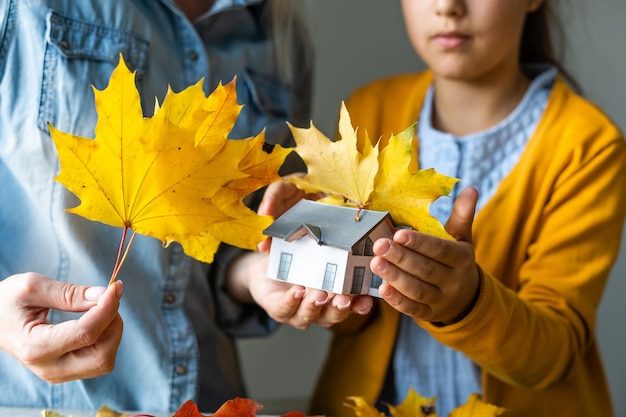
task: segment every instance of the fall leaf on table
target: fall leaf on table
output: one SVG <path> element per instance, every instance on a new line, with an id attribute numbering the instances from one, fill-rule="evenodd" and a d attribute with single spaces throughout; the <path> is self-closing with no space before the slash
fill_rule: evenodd
<path id="1" fill-rule="evenodd" d="M 144 117 L 134 75 L 120 56 L 120 62 L 112 74 L 108 86 L 103 90 L 94 89 L 96 110 L 98 115 L 94 139 L 80 137 L 49 127 L 58 152 L 61 169 L 56 179 L 81 200 L 80 205 L 67 210 L 91 220 L 123 228 L 120 256 L 113 272 L 112 282 L 124 260 L 121 256 L 127 230 L 160 239 L 166 247 L 172 242 L 180 243 L 188 255 L 205 262 L 211 262 L 220 243 L 225 242 L 242 248 L 253 249 L 265 238 L 261 231 L 273 221 L 271 217 L 258 215 L 243 203 L 245 196 L 279 178 L 278 170 L 291 150 L 265 143 L 263 131 L 257 137 L 236 140 L 227 138 L 237 119 L 241 108 L 236 99 L 235 79 L 225 85 L 220 84 L 207 98 L 202 88 L 202 80 L 178 93 L 168 90 L 162 104 L 156 103 L 153 117 Z"/>
<path id="2" fill-rule="evenodd" d="M 350 396 L 345 399 L 348 401 L 343 404 L 352 409 L 357 417 L 385 417 L 385 413 L 381 412 L 375 407 L 367 402 L 363 397 L 359 396 Z"/>
<path id="3" fill-rule="evenodd" d="M 388 211 L 396 224 L 407 226 L 436 236 L 450 238 L 440 222 L 429 214 L 429 205 L 440 196 L 448 196 L 458 179 L 439 174 L 433 169 L 411 170 L 414 142 L 414 125 L 397 134 L 393 135 L 385 141 L 372 141 L 365 131 L 361 140 L 357 136 L 357 130 L 352 127 L 348 110 L 342 102 L 339 123 L 340 138 L 336 141 L 332 141 L 311 124 L 310 128 L 298 128 L 290 125 L 296 143 L 295 152 L 305 161 L 308 171 L 305 177 L 290 179 L 296 186 L 309 193 L 322 192 L 330 196 L 320 201 L 332 204 L 339 204 L 380 211 Z"/>
<path id="4" fill-rule="evenodd" d="M 437 417 L 436 408 L 436 397 L 423 397 L 411 387 L 404 400 L 399 405 L 395 406 L 387 404 L 391 417 Z M 466 403 L 454 409 L 447 417 L 498 417 L 504 413 L 506 409 L 484 402 L 478 394 L 471 394 Z M 379 411 L 362 397 L 358 396 L 352 396 L 346 398 L 354 403 L 344 403 L 350 408 L 352 408 L 357 417 L 380 417 L 386 415 Z"/>
<path id="5" fill-rule="evenodd" d="M 106 405 L 102 405 L 100 409 L 96 413 L 95 417 L 129 417 L 129 415 L 124 413 L 119 412 L 111 408 Z M 141 415 L 136 415 L 133 417 L 138 417 Z"/>
<path id="6" fill-rule="evenodd" d="M 227 401 L 222 404 L 219 409 L 212 414 L 212 417 L 229 417 L 233 416 L 242 417 L 255 417 L 257 411 L 263 408 L 261 404 L 249 398 L 244 398 L 238 397 Z"/>
<path id="7" fill-rule="evenodd" d="M 396 406 L 389 404 L 387 406 L 390 412 L 393 417 L 437 417 L 435 405 L 436 397 L 423 397 L 419 394 L 411 387 L 403 402 Z"/>

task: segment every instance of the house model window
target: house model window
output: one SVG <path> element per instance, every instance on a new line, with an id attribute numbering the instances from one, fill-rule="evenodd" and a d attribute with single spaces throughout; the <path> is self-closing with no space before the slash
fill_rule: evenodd
<path id="1" fill-rule="evenodd" d="M 372 273 L 368 265 L 373 255 L 373 241 L 383 237 L 392 238 L 394 227 L 389 213 L 331 205 L 307 200 L 301 200 L 263 232 L 272 239 L 267 277 L 331 292 L 347 294 L 367 294 L 379 297 L 378 288 L 382 282 L 381 278 Z"/>

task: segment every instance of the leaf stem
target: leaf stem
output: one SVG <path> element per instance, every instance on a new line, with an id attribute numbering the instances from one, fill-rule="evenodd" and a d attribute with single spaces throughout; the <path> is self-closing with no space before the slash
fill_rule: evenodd
<path id="1" fill-rule="evenodd" d="M 112 275 L 109 282 L 109 285 L 113 284 L 117 278 L 118 275 L 131 247 L 137 233 L 134 231 L 125 249 L 124 248 L 128 228 L 126 225 L 123 230 L 122 236 L 120 244 L 116 261 Z"/>

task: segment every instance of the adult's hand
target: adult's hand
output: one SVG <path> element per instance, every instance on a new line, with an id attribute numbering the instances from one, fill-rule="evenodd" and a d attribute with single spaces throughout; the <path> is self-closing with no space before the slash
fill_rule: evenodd
<path id="1" fill-rule="evenodd" d="M 91 287 L 60 282 L 36 273 L 15 274 L 0 282 L 0 348 L 15 358 L 46 382 L 56 383 L 99 376 L 111 372 L 115 362 L 115 357 L 121 340 L 123 324 L 118 310 L 123 288 L 122 282 L 118 282 L 108 287 Z M 74 312 L 85 312 L 80 318 L 53 325 L 46 320 L 50 309 Z"/>
<path id="2" fill-rule="evenodd" d="M 271 279 L 266 276 L 268 257 L 267 253 L 257 252 L 248 252 L 237 260 L 231 269 L 231 278 L 228 284 L 229 290 L 232 295 L 241 301 L 248 302 L 255 302 L 267 312 L 269 316 L 280 323 L 287 324 L 299 329 L 306 329 L 314 323 L 323 327 L 329 327 L 346 319 L 354 313 L 361 315 L 367 315 L 374 304 L 371 296 L 336 294 L 292 284 Z"/>

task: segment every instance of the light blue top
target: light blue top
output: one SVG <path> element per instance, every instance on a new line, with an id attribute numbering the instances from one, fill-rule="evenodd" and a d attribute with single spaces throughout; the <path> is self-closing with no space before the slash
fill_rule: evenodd
<path id="1" fill-rule="evenodd" d="M 76 198 L 54 179 L 58 164 L 55 148 L 47 130 L 47 121 L 62 131 L 93 138 L 96 116 L 92 86 L 103 90 L 122 52 L 127 63 L 137 71 L 137 82 L 145 114 L 151 117 L 155 97 L 162 101 L 169 84 L 177 92 L 205 77 L 205 92 L 211 92 L 220 80 L 227 84 L 237 74 L 238 101 L 245 105 L 231 138 L 254 136 L 267 126 L 266 140 L 289 145 L 290 136 L 285 120 L 301 125 L 310 119 L 310 71 L 298 68 L 292 84 L 279 81 L 272 37 L 267 37 L 260 1 L 217 0 L 212 10 L 192 24 L 170 0 L 5 0 L 0 3 L 0 237 L 0 279 L 16 273 L 34 271 L 65 282 L 106 286 L 111 274 L 122 231 L 64 211 L 79 204 Z M 138 236 L 120 275 L 126 286 L 120 309 L 125 328 L 113 373 L 98 378 L 52 385 L 42 381 L 6 353 L 0 351 L 0 406 L 81 409 L 98 409 L 103 403 L 120 410 L 162 411 L 175 410 L 188 399 L 196 400 L 202 410 L 214 410 L 227 399 L 245 395 L 232 335 L 265 335 L 274 325 L 256 308 L 237 306 L 220 288 L 223 267 L 235 251 L 228 247 L 216 256 L 217 261 L 211 266 L 189 259 L 175 243 L 165 250 L 157 239 Z M 48 319 L 58 323 L 73 316 L 54 310 Z"/>
<path id="2" fill-rule="evenodd" d="M 431 213 L 444 224 L 450 215 L 453 203 L 460 190 L 468 186 L 475 186 L 479 192 L 478 211 L 492 197 L 501 181 L 507 176 L 518 161 L 529 139 L 535 130 L 544 110 L 557 73 L 555 69 L 548 69 L 535 77 L 522 100 L 511 114 L 498 124 L 486 130 L 460 137 L 437 130 L 432 125 L 433 87 L 428 90 L 418 123 L 418 135 L 420 142 L 420 166 L 424 168 L 434 167 L 437 172 L 462 180 L 455 186 L 450 198 L 440 198 L 431 205 Z M 395 398 L 390 402 L 397 405 L 404 399 L 410 386 L 423 396 L 429 397 L 436 396 L 437 414 L 446 417 L 453 409 L 466 402 L 471 393 L 482 393 L 480 369 L 463 354 L 439 343 L 409 317 L 402 316 L 393 359 L 393 378 L 386 382 L 395 385 Z M 388 384 L 383 392 L 394 392 Z"/>

